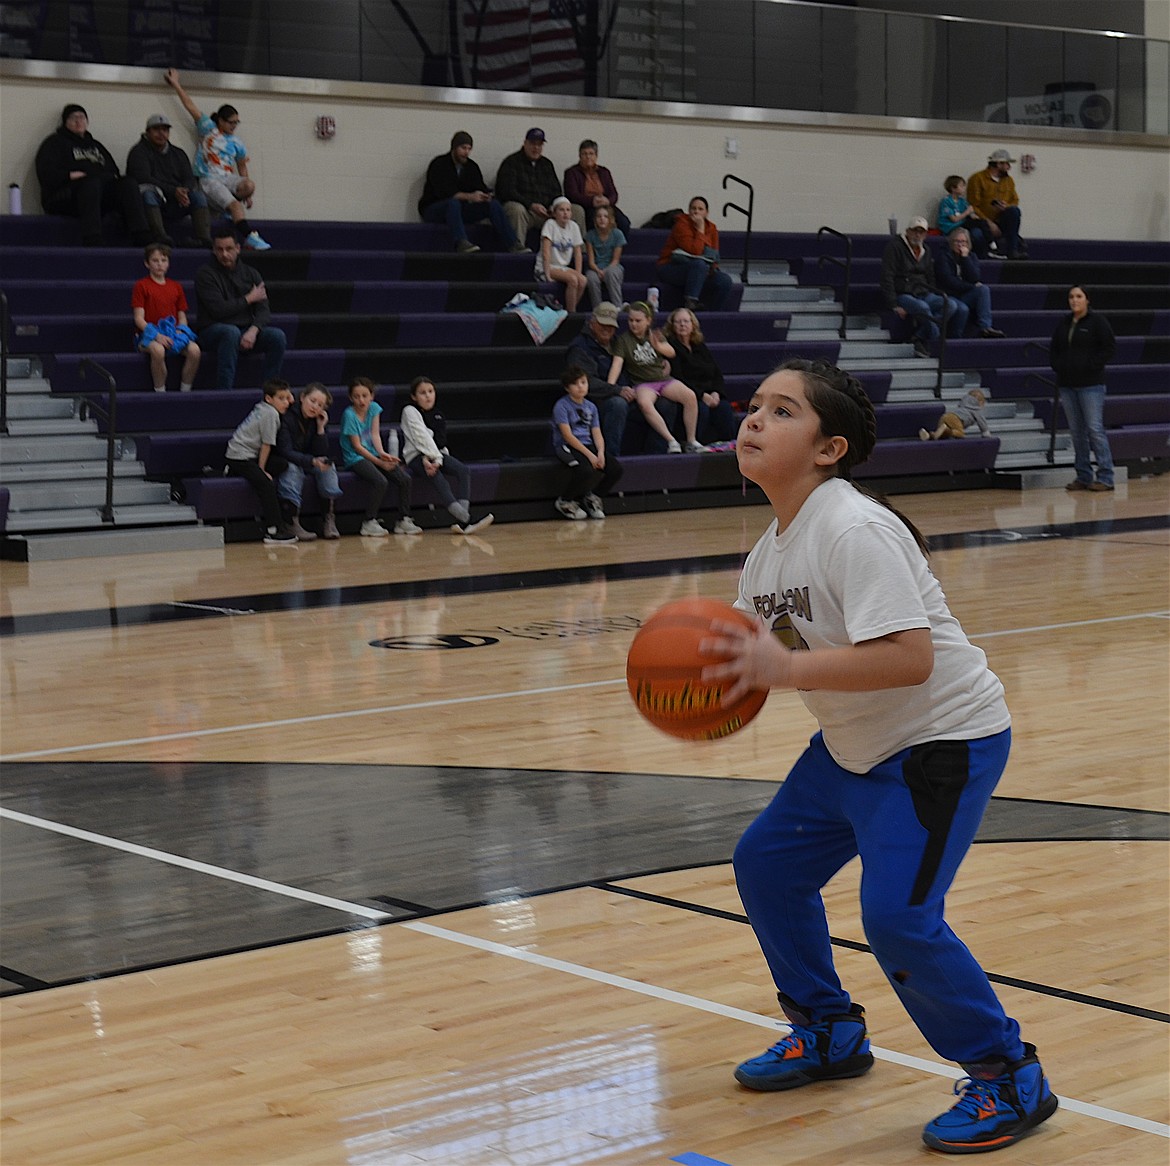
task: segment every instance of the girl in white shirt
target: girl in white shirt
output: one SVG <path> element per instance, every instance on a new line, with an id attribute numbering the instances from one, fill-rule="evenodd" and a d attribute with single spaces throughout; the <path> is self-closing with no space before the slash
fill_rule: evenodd
<path id="1" fill-rule="evenodd" d="M 703 679 L 728 681 L 727 705 L 749 689 L 796 689 L 821 726 L 768 807 L 746 831 L 733 856 L 738 887 L 793 1030 L 765 1053 L 738 1066 L 735 1078 L 750 1089 L 775 1090 L 861 1075 L 872 1066 L 863 1010 L 844 990 L 834 967 L 821 889 L 844 865 L 860 855 L 862 920 L 873 953 L 915 1024 L 940 1056 L 959 1062 L 970 1076 L 956 1085 L 959 1101 L 923 1129 L 926 1145 L 947 1153 L 981 1152 L 1012 1144 L 1058 1108 L 1032 1046 L 1021 1041 L 1018 1023 L 1006 1015 L 979 963 L 943 920 L 944 900 L 1008 759 L 1011 725 L 1001 683 L 955 619 L 929 566 L 923 540 L 910 521 L 852 484 L 849 472 L 872 452 L 877 427 L 872 406 L 857 379 L 825 362 L 793 360 L 763 381 L 751 401 L 736 442 L 740 471 L 766 493 L 776 517 L 744 564 L 736 607 L 760 617 L 755 632 L 718 621 L 702 650 L 721 661 L 704 667 Z"/>
<path id="2" fill-rule="evenodd" d="M 583 273 L 583 240 L 577 224 L 571 220 L 571 203 L 563 195 L 554 200 L 551 207 L 553 217 L 545 222 L 541 232 L 540 250 L 536 258 L 535 273 L 538 280 L 549 280 L 565 284 L 565 307 L 570 312 L 575 312 L 588 284 Z"/>

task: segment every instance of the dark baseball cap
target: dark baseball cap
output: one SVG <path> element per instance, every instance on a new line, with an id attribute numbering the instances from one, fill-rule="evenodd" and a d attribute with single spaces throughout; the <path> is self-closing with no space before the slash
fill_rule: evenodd
<path id="1" fill-rule="evenodd" d="M 469 146 L 473 145 L 473 138 L 467 131 L 459 131 L 452 136 L 451 143 L 452 149 L 465 145 Z"/>
<path id="2" fill-rule="evenodd" d="M 533 127 L 528 130 L 525 136 L 526 141 L 540 142 L 542 143 L 547 140 L 544 130 L 537 127 Z"/>

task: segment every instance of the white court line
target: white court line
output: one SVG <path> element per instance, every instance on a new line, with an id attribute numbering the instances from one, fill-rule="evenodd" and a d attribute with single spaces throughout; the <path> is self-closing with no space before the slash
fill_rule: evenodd
<path id="1" fill-rule="evenodd" d="M 0 762 L 24 760 L 178 740 L 185 740 L 375 715 L 452 706 L 473 703 L 552 694 L 583 689 L 624 686 L 626 682 L 624 677 L 598 681 L 514 691 L 374 707 L 147 736 L 5 754 L 0 754 Z M 1115 622 L 1167 617 L 1170 612 L 1155 611 L 1130 615 L 1073 621 L 1064 623 L 986 632 L 969 636 L 973 642 L 996 637 L 1066 629 Z"/>
<path id="2" fill-rule="evenodd" d="M 141 845 L 80 829 L 6 808 L 0 807 L 0 817 L 153 860 L 332 909 L 346 912 L 374 920 L 384 920 L 391 917 L 387 912 L 293 887 Z"/>
<path id="3" fill-rule="evenodd" d="M 180 732 L 0 755 L 0 761 L 12 761 L 167 741 L 198 738 L 367 716 L 452 706 L 471 703 L 553 694 L 585 689 L 626 684 L 625 678 L 529 689 L 390 705 Z"/>
<path id="4" fill-rule="evenodd" d="M 609 986 L 778 1032 L 786 1027 L 774 1018 L 727 1006 L 710 1000 L 491 941 L 419 921 L 405 921 L 396 925 L 425 935 Z M 336 899 L 186 858 L 0 807 L 0 817 L 195 871 L 369 919 L 388 920 L 388 914 L 357 903 Z M 1060 1104 L 1064 1110 L 1170 1139 L 1170 1126 L 1061 1095 Z M 952 1065 L 937 1063 L 876 1046 L 870 1048 L 877 1059 L 953 1080 L 962 1077 L 961 1071 Z"/>

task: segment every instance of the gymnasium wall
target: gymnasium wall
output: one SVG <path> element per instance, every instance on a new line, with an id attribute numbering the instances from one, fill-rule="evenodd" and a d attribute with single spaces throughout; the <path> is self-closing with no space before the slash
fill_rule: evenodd
<path id="1" fill-rule="evenodd" d="M 430 158 L 446 149 L 452 132 L 465 128 L 475 137 L 475 156 L 490 184 L 502 156 L 518 148 L 528 126 L 541 125 L 548 135 L 547 154 L 559 171 L 575 161 L 580 138 L 595 137 L 621 191 L 621 205 L 637 226 L 657 210 L 683 205 L 692 194 L 707 195 L 717 224 L 739 230 L 743 216 L 720 214 L 724 201 L 745 202 L 743 187 L 720 188 L 723 175 L 731 171 L 756 185 L 756 229 L 812 232 L 824 224 L 849 232 L 883 232 L 891 214 L 903 225 L 912 214 L 933 215 L 947 173 L 971 174 L 998 145 L 1036 156 L 1035 172 L 1014 171 L 1023 207 L 1025 236 L 1170 240 L 1166 140 L 1118 144 L 1054 130 L 1031 139 L 1019 126 L 990 137 L 987 126 L 951 127 L 938 123 L 900 123 L 893 119 L 739 111 L 743 118 L 720 117 L 716 108 L 597 102 L 594 114 L 567 98 L 288 79 L 192 75 L 183 81 L 204 112 L 230 99 L 241 111 L 240 135 L 248 146 L 259 188 L 255 219 L 414 220 L 425 168 Z M 76 100 L 88 109 L 92 131 L 122 163 L 150 113 L 164 111 L 174 121 L 173 139 L 193 155 L 191 122 L 157 72 L 141 68 L 47 65 L 39 77 L 35 63 L 0 64 L 0 182 L 21 184 L 26 212 L 40 213 L 33 161 L 40 141 L 57 126 L 62 104 Z M 330 142 L 316 139 L 313 124 L 322 113 L 336 118 L 337 134 Z M 727 158 L 728 139 L 735 139 L 738 157 Z"/>

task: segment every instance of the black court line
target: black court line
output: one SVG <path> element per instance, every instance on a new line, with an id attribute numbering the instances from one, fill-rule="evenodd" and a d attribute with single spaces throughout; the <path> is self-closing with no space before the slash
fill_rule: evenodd
<path id="1" fill-rule="evenodd" d="M 652 578 L 706 574 L 740 569 L 746 556 L 740 553 L 542 570 L 315 589 L 268 594 L 241 595 L 194 600 L 0 617 L 0 637 L 184 622 L 200 619 L 246 618 L 249 614 L 268 614 L 437 597 L 468 596 L 523 589 L 562 587 L 584 582 L 614 582 Z M 1007 529 L 934 535 L 929 540 L 932 551 L 1012 544 L 1049 539 L 1087 538 L 1105 535 L 1170 529 L 1170 514 Z"/>
<path id="2" fill-rule="evenodd" d="M 1017 978 L 988 972 L 990 982 L 1141 1018 L 1170 1024 L 1170 1014 L 1146 1008 Z M 597 889 L 665 906 L 748 925 L 750 920 L 745 914 L 727 911 L 671 897 L 615 885 L 609 882 L 593 884 Z M 869 944 L 830 936 L 831 943 L 835 946 L 859 952 L 873 953 Z"/>

